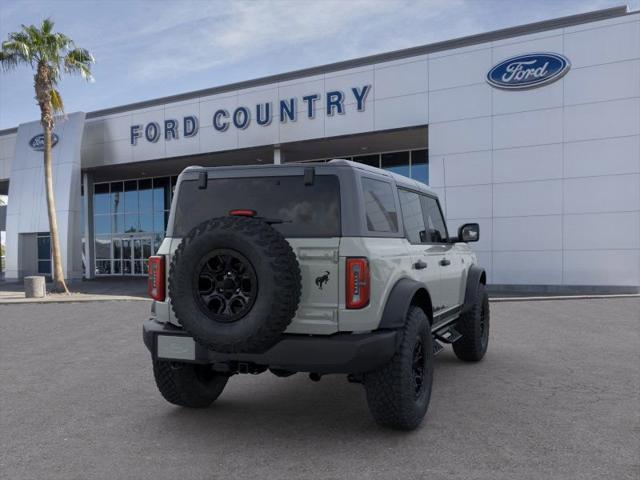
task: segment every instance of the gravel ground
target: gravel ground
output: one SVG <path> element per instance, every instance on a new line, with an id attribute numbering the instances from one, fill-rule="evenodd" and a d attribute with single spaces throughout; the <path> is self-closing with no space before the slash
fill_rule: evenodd
<path id="1" fill-rule="evenodd" d="M 492 303 L 492 329 L 489 353 L 483 362 L 470 365 L 457 361 L 449 347 L 437 357 L 432 401 L 424 425 L 412 434 L 379 430 L 368 414 L 363 389 L 340 376 L 324 377 L 320 383 L 311 383 L 303 373 L 283 380 L 270 374 L 234 376 L 222 396 L 209 410 L 187 411 L 167 404 L 155 390 L 149 356 L 141 341 L 141 323 L 150 307 L 144 302 L 110 302 L 44 305 L 0 305 L 0 477 L 10 479 L 236 479 L 240 478 L 311 479 L 414 479 L 640 479 L 640 298 Z"/>

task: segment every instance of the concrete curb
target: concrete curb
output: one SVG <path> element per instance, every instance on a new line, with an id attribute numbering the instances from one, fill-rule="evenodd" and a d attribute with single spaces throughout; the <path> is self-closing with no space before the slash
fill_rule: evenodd
<path id="1" fill-rule="evenodd" d="M 630 298 L 640 298 L 640 294 L 596 294 L 590 295 L 586 294 L 584 295 L 569 295 L 547 296 L 533 296 L 525 297 L 527 296 L 515 297 L 490 297 L 489 301 L 497 303 L 508 302 L 539 301 L 569 300 L 592 299 Z"/>
<path id="2" fill-rule="evenodd" d="M 81 296 L 69 295 L 71 296 L 60 296 L 56 295 L 55 297 L 48 296 L 44 298 L 12 298 L 0 299 L 0 305 L 33 304 L 69 303 L 95 302 L 114 301 L 151 301 L 151 299 L 142 297 L 128 296 L 91 295 Z"/>

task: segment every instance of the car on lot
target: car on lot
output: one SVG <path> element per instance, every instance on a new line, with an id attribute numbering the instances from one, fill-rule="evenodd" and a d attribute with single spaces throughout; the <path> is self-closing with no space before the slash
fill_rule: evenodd
<path id="1" fill-rule="evenodd" d="M 485 274 L 467 243 L 479 240 L 479 224 L 462 224 L 454 237 L 449 234 L 437 195 L 423 183 L 386 171 L 341 159 L 326 162 L 259 166 L 189 167 L 179 175 L 169 217 L 167 234 L 156 255 L 149 259 L 149 292 L 153 300 L 150 318 L 143 323 L 143 339 L 152 356 L 154 376 L 160 393 L 172 404 L 195 408 L 208 406 L 221 394 L 229 378 L 235 374 L 271 372 L 281 377 L 307 371 L 313 381 L 327 374 L 346 374 L 350 381 L 364 384 L 369 407 L 375 420 L 383 426 L 409 430 L 418 427 L 426 413 L 431 393 L 435 354 L 449 343 L 460 360 L 480 361 L 486 353 L 489 334 L 489 309 Z"/>

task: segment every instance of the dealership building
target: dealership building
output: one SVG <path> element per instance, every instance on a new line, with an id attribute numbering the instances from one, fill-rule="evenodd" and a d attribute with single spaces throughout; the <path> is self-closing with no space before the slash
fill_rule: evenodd
<path id="1" fill-rule="evenodd" d="M 482 238 L 473 247 L 494 288 L 558 291 L 638 292 L 640 287 L 640 13 L 617 7 L 312 68 L 98 111 L 70 113 L 56 124 L 54 142 L 54 186 L 64 270 L 69 278 L 146 274 L 146 260 L 163 239 L 176 177 L 188 165 L 214 166 L 303 162 L 345 158 L 390 170 L 429 184 L 440 198 L 451 233 L 464 222 L 479 222 Z M 0 195 L 8 195 L 8 204 L 0 214 L 0 229 L 6 231 L 6 280 L 52 271 L 43 174 L 41 126 L 35 121 L 0 132 Z"/>

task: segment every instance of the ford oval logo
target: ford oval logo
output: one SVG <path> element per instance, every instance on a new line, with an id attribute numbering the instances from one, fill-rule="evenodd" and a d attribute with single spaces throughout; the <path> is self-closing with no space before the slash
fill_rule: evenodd
<path id="1" fill-rule="evenodd" d="M 513 57 L 505 60 L 493 67 L 487 74 L 487 82 L 496 88 L 512 90 L 533 88 L 548 84 L 560 78 L 566 74 L 570 68 L 570 63 L 568 59 L 560 54 L 550 53 L 534 53 Z"/>
<path id="2" fill-rule="evenodd" d="M 44 134 L 38 134 L 31 138 L 29 144 L 34 150 L 39 151 L 44 151 L 45 145 L 44 138 Z M 54 133 L 52 133 L 52 148 L 58 143 L 59 137 Z"/>

